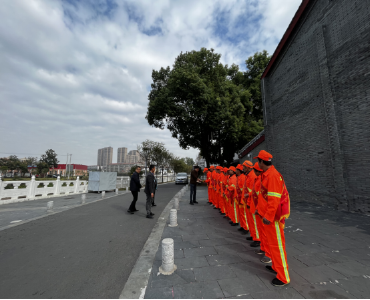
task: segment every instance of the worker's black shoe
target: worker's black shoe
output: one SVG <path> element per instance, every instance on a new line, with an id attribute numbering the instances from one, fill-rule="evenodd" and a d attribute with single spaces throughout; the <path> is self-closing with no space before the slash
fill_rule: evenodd
<path id="1" fill-rule="evenodd" d="M 233 224 L 233 222 L 231 221 L 228 222 L 231 224 Z"/>
<path id="2" fill-rule="evenodd" d="M 256 249 L 254 252 L 259 255 L 265 255 L 265 252 L 259 249 Z"/>
<path id="3" fill-rule="evenodd" d="M 234 224 L 231 224 L 231 226 L 238 226 L 240 224 L 236 223 L 232 223 Z"/>
<path id="4" fill-rule="evenodd" d="M 126 211 L 131 214 L 134 214 L 134 212 L 130 210 Z"/>
<path id="5" fill-rule="evenodd" d="M 146 216 L 146 218 L 153 219 L 153 216 L 149 214 Z"/>
<path id="6" fill-rule="evenodd" d="M 277 274 L 277 272 L 270 266 L 266 266 L 266 269 L 272 272 L 273 273 Z"/>
<path id="7" fill-rule="evenodd" d="M 248 237 L 245 239 L 250 241 L 254 239 L 251 237 Z"/>
<path id="8" fill-rule="evenodd" d="M 264 256 L 260 261 L 263 263 L 267 264 L 273 262 L 270 260 L 272 259 L 266 256 Z"/>
<path id="9" fill-rule="evenodd" d="M 241 227 L 238 229 L 236 230 L 240 231 L 244 231 L 245 230 Z"/>
<path id="10" fill-rule="evenodd" d="M 151 212 L 150 214 L 151 216 L 155 215 L 155 214 Z"/>
<path id="11" fill-rule="evenodd" d="M 192 202 L 190 202 L 190 205 L 194 205 L 194 203 Z"/>
<path id="12" fill-rule="evenodd" d="M 222 218 L 226 218 L 227 220 L 228 217 L 226 215 Z"/>
<path id="13" fill-rule="evenodd" d="M 216 207 L 214 207 L 214 209 L 219 209 Z"/>
<path id="14" fill-rule="evenodd" d="M 212 202 L 208 202 L 208 204 L 212 205 Z"/>
<path id="15" fill-rule="evenodd" d="M 255 241 L 251 243 L 250 246 L 253 247 L 259 247 L 260 246 L 260 242 L 259 241 Z"/>
<path id="16" fill-rule="evenodd" d="M 289 283 L 285 283 L 276 278 L 274 278 L 271 283 L 273 284 L 271 285 L 278 286 L 284 286 L 288 284 Z"/>
<path id="17" fill-rule="evenodd" d="M 244 235 L 245 235 L 249 233 L 249 230 L 242 229 L 244 230 L 240 233 Z"/>
<path id="18" fill-rule="evenodd" d="M 135 209 L 134 212 L 138 211 L 140 210 Z"/>
<path id="19" fill-rule="evenodd" d="M 156 206 L 157 205 L 153 203 L 152 206 Z"/>

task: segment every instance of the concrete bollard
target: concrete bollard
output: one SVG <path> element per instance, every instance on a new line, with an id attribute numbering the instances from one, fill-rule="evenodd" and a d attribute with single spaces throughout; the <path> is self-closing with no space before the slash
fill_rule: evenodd
<path id="1" fill-rule="evenodd" d="M 174 227 L 178 226 L 177 221 L 177 210 L 175 209 L 171 209 L 170 212 L 170 222 L 169 227 Z"/>
<path id="2" fill-rule="evenodd" d="M 53 210 L 53 201 L 49 201 L 48 203 L 47 201 L 47 212 L 52 212 Z"/>
<path id="3" fill-rule="evenodd" d="M 174 201 L 174 207 L 173 208 L 177 210 L 179 210 L 179 198 L 175 198 Z"/>
<path id="4" fill-rule="evenodd" d="M 167 238 L 162 240 L 162 264 L 159 268 L 159 272 L 164 275 L 171 275 L 177 268 L 177 267 L 174 263 L 174 243 L 173 239 L 169 238 Z"/>
<path id="5" fill-rule="evenodd" d="M 82 194 L 81 199 L 81 203 L 84 204 L 86 203 L 86 194 Z"/>
<path id="6" fill-rule="evenodd" d="M 102 199 L 104 199 L 105 195 L 105 191 L 102 191 Z"/>
<path id="7" fill-rule="evenodd" d="M 116 188 L 115 191 L 116 195 L 118 195 L 118 188 Z"/>

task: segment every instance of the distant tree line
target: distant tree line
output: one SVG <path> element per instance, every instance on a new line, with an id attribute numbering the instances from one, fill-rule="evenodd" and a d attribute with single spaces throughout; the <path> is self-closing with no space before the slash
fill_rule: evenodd
<path id="1" fill-rule="evenodd" d="M 181 158 L 176 156 L 168 150 L 162 142 L 158 142 L 152 141 L 147 139 L 137 146 L 137 149 L 144 163 L 146 163 L 147 167 L 151 164 L 157 165 L 157 173 L 163 173 L 163 170 L 171 170 L 175 173 L 183 172 L 190 173 L 191 170 L 194 164 L 194 160 L 189 157 Z"/>
<path id="2" fill-rule="evenodd" d="M 26 173 L 30 173 L 30 175 L 35 175 L 37 174 L 45 177 L 49 170 L 54 167 L 54 168 L 58 167 L 58 162 L 57 155 L 55 151 L 49 148 L 40 158 L 34 157 L 29 157 L 24 160 L 20 160 L 16 155 L 12 155 L 7 157 L 0 158 L 0 172 L 5 173 L 9 171 L 19 173 L 21 178 Z"/>

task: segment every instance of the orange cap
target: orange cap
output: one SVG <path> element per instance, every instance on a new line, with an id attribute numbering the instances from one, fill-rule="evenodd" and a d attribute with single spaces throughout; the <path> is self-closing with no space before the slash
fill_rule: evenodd
<path id="1" fill-rule="evenodd" d="M 243 166 L 240 164 L 238 164 L 236 168 L 237 170 L 238 168 L 241 172 L 243 170 Z"/>
<path id="2" fill-rule="evenodd" d="M 204 168 L 203 172 L 208 171 L 208 168 Z"/>
<path id="3" fill-rule="evenodd" d="M 243 166 L 245 166 L 249 168 L 253 168 L 253 163 L 251 161 L 247 160 L 243 162 Z"/>
<path id="4" fill-rule="evenodd" d="M 212 165 L 211 164 L 210 169 L 214 169 L 214 166 Z"/>
<path id="5" fill-rule="evenodd" d="M 265 161 L 272 161 L 270 160 L 274 157 L 271 154 L 264 150 L 261 150 L 258 155 L 259 156 L 254 157 L 254 159 L 259 158 Z"/>
<path id="6" fill-rule="evenodd" d="M 216 169 L 221 170 L 223 168 L 221 166 L 217 166 Z"/>
<path id="7" fill-rule="evenodd" d="M 223 172 L 227 172 L 229 169 L 226 167 L 224 167 L 223 170 Z"/>
<path id="8" fill-rule="evenodd" d="M 259 166 L 258 162 L 256 162 L 253 167 L 255 169 L 258 171 L 264 172 L 263 171 Z"/>
<path id="9" fill-rule="evenodd" d="M 234 166 L 232 166 L 228 169 L 235 172 L 236 172 L 236 170 Z"/>

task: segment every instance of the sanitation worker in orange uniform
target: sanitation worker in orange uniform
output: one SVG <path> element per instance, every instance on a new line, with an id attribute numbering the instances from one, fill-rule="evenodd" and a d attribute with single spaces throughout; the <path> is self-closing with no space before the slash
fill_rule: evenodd
<path id="1" fill-rule="evenodd" d="M 212 166 L 211 165 L 212 171 L 211 177 L 212 191 L 212 203 L 214 207 L 216 202 L 215 196 L 216 198 L 215 193 L 215 187 L 216 183 L 215 180 L 216 172 L 214 167 Z"/>
<path id="2" fill-rule="evenodd" d="M 261 175 L 261 185 L 260 189 L 262 198 L 258 203 L 258 214 L 263 218 L 263 222 L 270 254 L 272 262 L 272 266 L 266 266 L 267 269 L 276 274 L 276 278 L 271 281 L 274 286 L 284 286 L 290 282 L 286 252 L 285 247 L 285 242 L 284 229 L 285 219 L 290 215 L 290 202 L 288 193 L 283 179 L 281 175 L 272 164 L 272 155 L 264 150 L 261 150 L 257 156 L 259 167 L 264 171 Z"/>
<path id="3" fill-rule="evenodd" d="M 209 172 L 208 168 L 204 168 L 204 170 L 203 171 L 206 176 L 207 179 L 205 181 L 207 185 L 208 191 L 208 201 L 209 205 L 211 203 L 210 186 L 210 180 L 211 172 Z"/>
<path id="4" fill-rule="evenodd" d="M 228 200 L 229 194 L 228 188 L 229 174 L 229 170 L 228 168 L 224 168 L 225 173 L 224 182 L 224 194 L 223 192 L 224 198 L 225 210 L 225 214 L 224 218 L 230 218 L 229 215 L 230 215 L 229 202 L 229 198 Z"/>
<path id="5" fill-rule="evenodd" d="M 226 193 L 228 181 L 228 168 L 224 167 L 223 169 L 222 186 L 222 199 L 223 205 L 222 214 L 225 216 L 227 216 L 227 200 Z"/>
<path id="6" fill-rule="evenodd" d="M 237 176 L 237 183 L 238 207 L 237 206 L 239 222 L 241 227 L 237 230 L 245 234 L 249 231 L 247 220 L 244 208 L 245 201 L 244 200 L 244 190 L 243 192 L 245 180 L 245 176 L 243 172 L 243 166 L 239 163 L 236 168 Z"/>
<path id="7" fill-rule="evenodd" d="M 255 250 L 255 253 L 259 255 L 263 255 L 261 262 L 266 263 L 271 263 L 271 255 L 269 251 L 267 239 L 266 234 L 264 230 L 264 225 L 261 216 L 258 215 L 257 209 L 260 196 L 261 176 L 260 176 L 263 171 L 259 167 L 258 161 L 253 167 L 253 170 L 256 176 L 254 181 L 252 190 L 251 195 L 250 207 L 250 211 L 256 222 L 257 226 L 257 231 L 259 235 L 260 241 L 260 249 Z M 263 199 L 260 201 L 264 201 Z"/>
<path id="8" fill-rule="evenodd" d="M 220 180 L 220 213 L 224 215 L 225 211 L 225 207 L 224 190 L 224 168 L 221 167 L 220 172 L 219 178 Z"/>
<path id="9" fill-rule="evenodd" d="M 228 188 L 229 193 L 230 209 L 230 216 L 231 220 L 230 222 L 231 226 L 237 226 L 239 222 L 238 218 L 237 209 L 237 193 L 236 188 L 237 184 L 236 169 L 233 165 L 229 169 L 229 175 L 230 173 Z"/>
<path id="10" fill-rule="evenodd" d="M 256 219 L 256 217 L 251 213 L 250 208 L 251 201 L 252 197 L 252 190 L 254 182 L 256 178 L 255 172 L 251 171 L 250 171 L 247 178 L 246 182 L 248 193 L 247 208 L 246 213 L 247 211 L 247 219 L 251 236 L 246 238 L 248 240 L 253 240 L 253 242 L 249 245 L 252 247 L 259 247 L 260 245 L 260 236 L 258 230 Z"/>
<path id="11" fill-rule="evenodd" d="M 215 178 L 216 184 L 216 201 L 217 205 L 216 205 L 215 209 L 220 209 L 220 191 L 220 166 L 217 166 L 216 169 L 216 174 Z"/>

